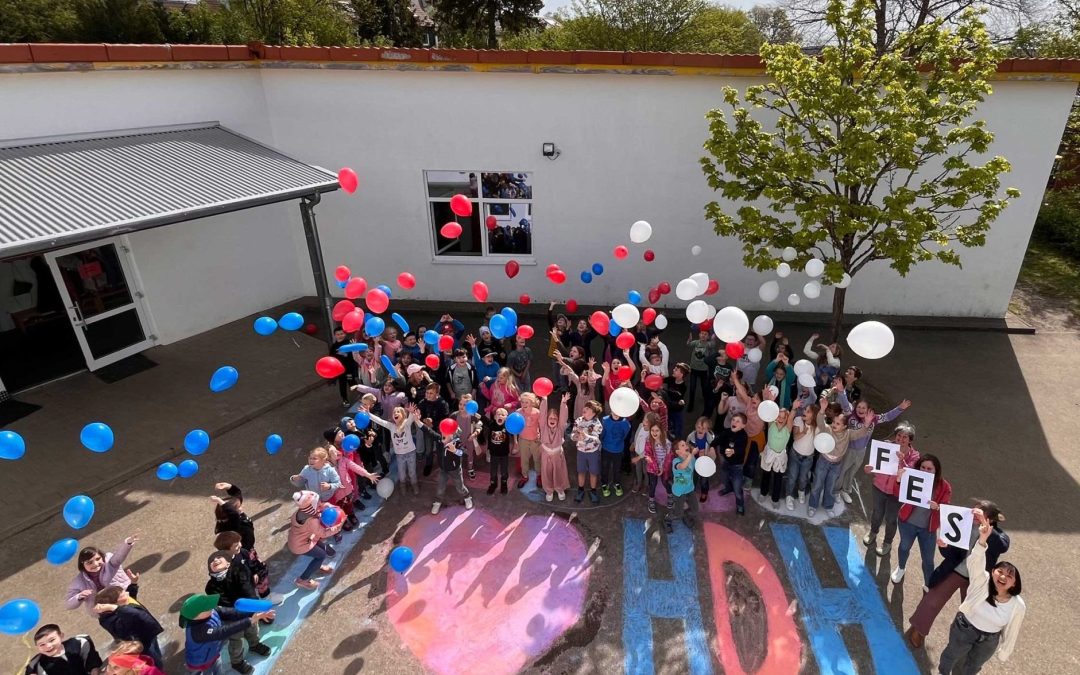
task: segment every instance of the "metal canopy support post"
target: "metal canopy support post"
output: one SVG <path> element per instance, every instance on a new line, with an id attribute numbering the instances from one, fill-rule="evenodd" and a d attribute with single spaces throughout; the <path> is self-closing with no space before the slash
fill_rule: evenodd
<path id="1" fill-rule="evenodd" d="M 334 322 L 332 316 L 332 300 L 327 280 L 314 211 L 314 206 L 321 202 L 321 196 L 318 192 L 301 199 L 300 208 L 317 293 L 323 308 L 323 318 L 327 326 L 327 344 L 333 345 Z"/>

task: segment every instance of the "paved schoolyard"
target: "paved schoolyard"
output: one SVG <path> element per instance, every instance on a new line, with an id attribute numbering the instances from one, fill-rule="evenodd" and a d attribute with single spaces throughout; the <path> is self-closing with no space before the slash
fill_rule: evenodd
<path id="1" fill-rule="evenodd" d="M 900 642 L 902 619 L 914 608 L 919 584 L 915 559 L 901 589 L 886 584 L 896 554 L 882 563 L 856 543 L 866 529 L 858 508 L 824 528 L 751 504 L 747 517 L 737 518 L 722 501 L 693 535 L 677 524 L 671 536 L 649 519 L 643 497 L 630 495 L 603 508 L 552 508 L 515 493 L 503 497 L 478 494 L 474 513 L 449 508 L 435 518 L 428 513 L 433 485 L 428 482 L 421 497 L 394 495 L 361 535 L 352 537 L 324 591 L 300 607 L 291 600 L 267 641 L 280 649 L 262 672 L 355 673 L 364 668 L 396 673 L 530 670 L 538 672 L 656 672 L 844 672 L 926 672 L 939 654 L 954 604 L 944 610 L 924 651 L 912 655 Z M 907 396 L 915 402 L 907 417 L 918 426 L 917 448 L 940 455 L 956 499 L 986 495 L 1002 504 L 1014 545 L 1008 556 L 1026 576 L 1027 620 L 1011 663 L 989 666 L 984 673 L 1068 672 L 1079 668 L 1072 649 L 1080 631 L 1068 618 L 1079 600 L 1070 555 L 1080 541 L 1076 531 L 1080 461 L 1070 433 L 1078 410 L 1069 385 L 1080 377 L 1079 338 L 1073 334 L 1010 336 L 997 333 L 898 330 L 896 351 L 881 363 L 863 364 L 872 400 L 893 402 Z M 141 598 L 168 626 L 169 655 L 177 651 L 176 612 L 183 597 L 202 588 L 213 529 L 212 507 L 206 499 L 217 479 L 244 486 L 248 512 L 255 516 L 261 551 L 282 584 L 296 558 L 283 549 L 292 489 L 287 482 L 323 429 L 340 416 L 334 391 L 320 387 L 215 438 L 196 478 L 165 484 L 145 472 L 97 497 L 97 516 L 81 542 L 110 548 L 136 528 L 144 535 L 128 563 L 143 574 Z M 39 600 L 46 619 L 102 637 L 85 614 L 63 611 L 59 595 L 75 569 L 73 563 L 54 569 L 42 560 L 44 549 L 68 530 L 57 515 L 38 526 L 9 538 L 0 552 L 0 599 L 23 595 Z M 405 577 L 387 574 L 386 554 L 401 541 L 417 550 L 419 561 Z M 0 667 L 11 673 L 29 653 L 15 638 L 1 637 Z M 97 457 L 67 448 L 67 472 L 87 471 Z M 285 437 L 285 449 L 271 458 L 262 449 L 263 438 L 272 431 Z M 9 483 L 8 498 L 32 498 L 33 489 Z M 667 341 L 673 348 L 684 340 L 682 328 L 674 322 Z M 843 623 L 864 618 L 864 631 Z M 798 338 L 810 330 L 789 327 Z"/>

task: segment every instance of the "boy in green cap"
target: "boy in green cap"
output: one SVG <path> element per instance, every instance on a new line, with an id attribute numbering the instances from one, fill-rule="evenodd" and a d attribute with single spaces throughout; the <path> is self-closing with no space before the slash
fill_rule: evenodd
<path id="1" fill-rule="evenodd" d="M 185 600 L 180 611 L 180 626 L 185 629 L 185 645 L 184 649 L 186 666 L 189 675 L 223 675 L 219 659 L 224 642 L 234 635 L 242 634 L 263 618 L 272 619 L 276 616 L 273 610 L 248 615 L 231 608 L 218 607 L 220 596 L 196 594 Z M 231 664 L 233 669 L 245 675 L 253 672 L 254 668 L 245 661 Z"/>

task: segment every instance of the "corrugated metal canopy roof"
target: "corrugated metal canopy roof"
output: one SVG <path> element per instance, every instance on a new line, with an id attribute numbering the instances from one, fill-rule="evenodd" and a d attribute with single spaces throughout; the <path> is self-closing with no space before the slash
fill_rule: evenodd
<path id="1" fill-rule="evenodd" d="M 304 164 L 211 122 L 194 125 L 152 128 L 73 136 L 0 142 L 0 259 L 46 250 L 123 233 L 293 199 L 338 188 L 335 173 Z"/>

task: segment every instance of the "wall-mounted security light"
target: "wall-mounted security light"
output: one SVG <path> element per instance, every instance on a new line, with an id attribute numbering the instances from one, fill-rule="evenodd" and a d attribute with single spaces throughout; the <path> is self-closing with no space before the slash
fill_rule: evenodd
<path id="1" fill-rule="evenodd" d="M 561 151 L 557 148 L 555 144 L 551 142 L 544 142 L 542 145 L 542 152 L 543 156 L 553 161 L 561 155 Z"/>

